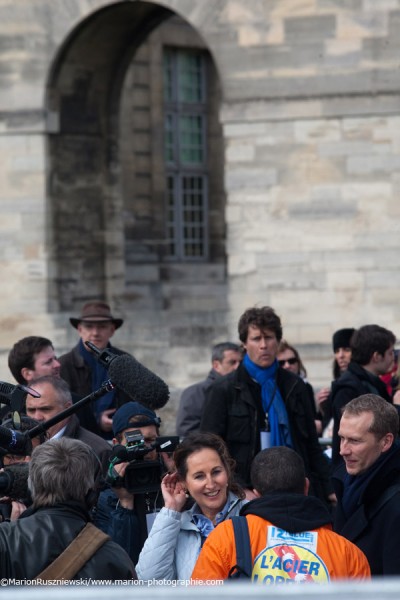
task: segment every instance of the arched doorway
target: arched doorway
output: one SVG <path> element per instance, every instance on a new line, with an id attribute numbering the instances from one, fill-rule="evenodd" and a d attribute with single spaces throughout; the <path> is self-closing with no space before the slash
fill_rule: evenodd
<path id="1" fill-rule="evenodd" d="M 97 11 L 78 25 L 65 41 L 54 63 L 48 82 L 47 107 L 52 129 L 48 140 L 49 174 L 48 192 L 51 209 L 54 276 L 51 281 L 51 302 L 55 310 L 76 310 L 87 298 L 104 297 L 121 310 L 181 310 L 182 295 L 192 297 L 191 286 L 209 285 L 209 298 L 215 292 L 221 305 L 221 286 L 225 286 L 225 238 L 222 135 L 218 117 L 220 98 L 219 81 L 212 58 L 199 34 L 185 21 L 164 7 L 148 2 L 119 2 Z M 186 100 L 179 97 L 179 89 L 203 86 L 197 97 L 190 103 L 191 90 L 187 91 Z M 187 313 L 203 311 L 205 304 L 188 301 Z M 208 335 L 201 334 L 202 340 L 214 337 L 210 326 Z M 214 306 L 208 298 L 208 310 Z"/>

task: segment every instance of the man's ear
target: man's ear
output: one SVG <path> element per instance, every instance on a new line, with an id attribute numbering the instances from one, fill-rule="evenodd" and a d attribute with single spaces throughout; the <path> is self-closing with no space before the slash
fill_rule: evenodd
<path id="1" fill-rule="evenodd" d="M 381 442 L 381 448 L 382 454 L 390 449 L 394 441 L 394 437 L 392 433 L 388 433 L 383 436 L 383 437 L 380 442 Z"/>
<path id="2" fill-rule="evenodd" d="M 220 361 L 217 360 L 213 360 L 212 363 L 212 367 L 215 371 L 219 372 Z"/>
<path id="3" fill-rule="evenodd" d="M 384 356 L 377 351 L 375 351 L 372 356 L 371 361 L 372 362 L 379 362 L 382 358 Z"/>
<path id="4" fill-rule="evenodd" d="M 28 382 L 33 379 L 33 372 L 32 370 L 25 367 L 20 370 L 21 375 L 25 381 L 26 382 Z"/>
<path id="5" fill-rule="evenodd" d="M 304 495 L 307 496 L 308 496 L 309 491 L 310 483 L 309 479 L 306 476 L 304 486 Z"/>
<path id="6" fill-rule="evenodd" d="M 260 499 L 261 495 L 254 487 L 253 490 L 252 490 L 254 494 L 258 499 L 259 497 Z"/>

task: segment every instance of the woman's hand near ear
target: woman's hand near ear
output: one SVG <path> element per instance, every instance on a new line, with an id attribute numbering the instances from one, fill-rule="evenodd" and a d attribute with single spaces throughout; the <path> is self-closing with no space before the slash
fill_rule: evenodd
<path id="1" fill-rule="evenodd" d="M 161 490 L 163 495 L 165 507 L 174 511 L 181 512 L 186 502 L 186 491 L 184 485 L 179 479 L 177 472 L 171 474 L 167 473 L 162 480 L 161 485 Z"/>

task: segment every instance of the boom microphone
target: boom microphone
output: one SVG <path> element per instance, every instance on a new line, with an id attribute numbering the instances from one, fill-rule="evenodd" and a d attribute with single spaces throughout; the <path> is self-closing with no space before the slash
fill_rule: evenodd
<path id="1" fill-rule="evenodd" d="M 124 354 L 115 357 L 110 363 L 108 370 L 109 376 L 113 384 L 127 394 L 132 400 L 140 403 L 154 411 L 165 406 L 169 399 L 169 389 L 166 383 L 159 377 L 140 363 L 134 357 Z"/>
<path id="2" fill-rule="evenodd" d="M 11 399 L 12 401 L 12 396 L 18 391 L 22 392 L 26 395 L 28 394 L 38 399 L 41 395 L 37 391 L 30 387 L 19 384 L 16 385 L 5 382 L 0 381 L 0 402 L 8 404 Z"/>

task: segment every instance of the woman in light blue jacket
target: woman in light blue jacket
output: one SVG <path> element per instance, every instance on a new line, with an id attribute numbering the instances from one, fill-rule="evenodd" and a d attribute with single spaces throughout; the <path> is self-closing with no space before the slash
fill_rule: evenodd
<path id="1" fill-rule="evenodd" d="M 201 548 L 208 535 L 219 522 L 238 514 L 245 501 L 243 491 L 233 480 L 233 462 L 223 441 L 219 436 L 209 433 L 192 433 L 177 448 L 174 454 L 176 472 L 166 475 L 163 479 L 161 487 L 165 505 L 157 516 L 139 557 L 136 567 L 138 578 L 144 580 L 189 580 Z M 189 510 L 184 510 L 188 494 L 195 502 Z"/>

